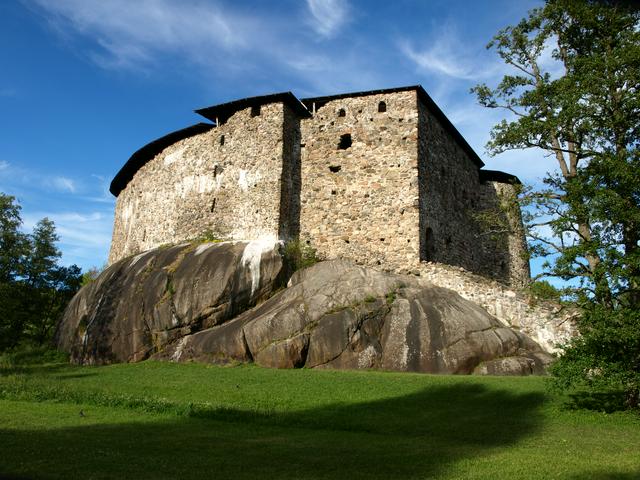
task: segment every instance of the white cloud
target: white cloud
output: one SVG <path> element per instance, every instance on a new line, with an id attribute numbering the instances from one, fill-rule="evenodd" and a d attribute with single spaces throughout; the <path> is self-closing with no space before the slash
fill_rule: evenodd
<path id="1" fill-rule="evenodd" d="M 66 191 L 72 193 L 76 193 L 76 186 L 73 180 L 62 176 L 58 176 L 51 179 L 50 182 L 51 186 L 60 191 Z"/>
<path id="2" fill-rule="evenodd" d="M 103 67 L 143 68 L 154 61 L 157 55 L 166 54 L 185 56 L 191 61 L 198 62 L 218 56 L 221 51 L 229 51 L 247 45 L 247 35 L 258 29 L 258 24 L 251 17 L 243 17 L 221 9 L 217 5 L 191 1 L 175 2 L 168 0 L 137 0 L 133 2 L 126 0 L 31 0 L 40 8 L 59 31 L 72 31 L 87 36 L 93 37 L 100 49 L 90 53 L 90 57 Z"/>
<path id="3" fill-rule="evenodd" d="M 345 24 L 349 10 L 346 0 L 307 0 L 307 5 L 309 10 L 313 17 L 310 22 L 313 29 L 322 36 L 328 38 L 334 36 L 340 27 Z"/>
<path id="4" fill-rule="evenodd" d="M 53 221 L 60 239 L 59 246 L 63 253 L 62 262 L 67 265 L 75 263 L 85 269 L 95 266 L 100 266 L 106 261 L 111 239 L 111 233 L 113 218 L 112 214 L 103 212 L 92 212 L 84 213 L 69 211 L 41 211 L 35 212 L 23 213 L 24 229 L 31 230 L 40 219 L 47 217 Z"/>
<path id="5" fill-rule="evenodd" d="M 9 169 L 10 165 L 9 162 L 5 161 L 0 161 L 0 171 L 6 170 Z"/>
<path id="6" fill-rule="evenodd" d="M 446 24 L 433 30 L 428 38 L 423 39 L 422 44 L 427 46 L 421 49 L 416 47 L 413 42 L 403 38 L 398 41 L 397 45 L 401 53 L 414 64 L 418 71 L 461 80 L 470 80 L 477 81 L 492 77 L 502 76 L 506 71 L 506 66 L 486 54 L 484 49 L 481 45 L 466 43 L 462 41 L 454 24 Z"/>

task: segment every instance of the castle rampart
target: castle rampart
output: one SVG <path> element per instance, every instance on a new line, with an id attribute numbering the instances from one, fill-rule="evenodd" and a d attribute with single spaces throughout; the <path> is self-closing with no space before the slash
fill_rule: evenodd
<path id="1" fill-rule="evenodd" d="M 321 256 L 350 258 L 359 263 L 402 272 L 419 272 L 421 260 L 460 266 L 467 270 L 515 285 L 525 284 L 529 277 L 519 213 L 498 209 L 502 196 L 514 195 L 513 176 L 481 170 L 483 163 L 420 86 L 401 88 L 298 100 L 290 93 L 250 98 L 197 110 L 214 124 L 200 124 L 159 139 L 137 151 L 113 180 L 111 191 L 118 197 L 110 263 L 129 255 L 167 243 L 174 243 L 197 237 L 208 231 L 218 238 L 241 239 L 299 240 L 316 248 Z M 489 208 L 504 213 L 510 234 L 488 235 L 477 214 Z"/>

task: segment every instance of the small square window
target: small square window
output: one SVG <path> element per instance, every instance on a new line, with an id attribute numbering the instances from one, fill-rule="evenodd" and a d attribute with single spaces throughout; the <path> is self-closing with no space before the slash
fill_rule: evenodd
<path id="1" fill-rule="evenodd" d="M 352 141 L 351 134 L 345 134 L 341 135 L 340 140 L 338 145 L 338 149 L 347 149 L 351 147 L 352 143 Z"/>

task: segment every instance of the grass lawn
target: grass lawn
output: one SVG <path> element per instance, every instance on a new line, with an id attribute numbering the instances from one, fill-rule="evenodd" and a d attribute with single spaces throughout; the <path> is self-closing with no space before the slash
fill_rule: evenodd
<path id="1" fill-rule="evenodd" d="M 60 364 L 0 369 L 0 478 L 128 478 L 133 479 L 188 478 L 310 478 L 567 479 L 640 479 L 640 416 L 632 413 L 606 413 L 566 408 L 565 400 L 546 392 L 544 378 L 469 377 L 369 372 L 297 370 L 270 370 L 252 366 L 218 367 L 204 365 L 147 362 L 103 367 L 76 367 Z"/>

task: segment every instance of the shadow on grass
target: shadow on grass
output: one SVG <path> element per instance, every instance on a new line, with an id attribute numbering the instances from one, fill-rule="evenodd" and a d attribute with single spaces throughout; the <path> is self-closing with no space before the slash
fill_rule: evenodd
<path id="1" fill-rule="evenodd" d="M 625 402 L 625 394 L 621 391 L 610 391 L 608 392 L 579 392 L 568 395 L 569 399 L 566 404 L 570 409 L 574 409 L 578 410 L 583 409 L 592 410 L 601 412 L 612 413 L 618 411 L 629 410 Z"/>
<path id="2" fill-rule="evenodd" d="M 574 480 L 582 480 L 586 479 L 593 480 L 636 480 L 640 479 L 640 471 L 633 473 L 624 473 L 600 472 L 595 472 L 583 473 L 574 477 L 570 477 Z"/>
<path id="3" fill-rule="evenodd" d="M 112 425 L 100 424 L 83 426 L 82 421 L 90 421 L 92 413 L 90 406 L 85 409 L 86 418 L 75 420 L 76 426 L 49 430 L 0 430 L 0 444 L 6 447 L 0 465 L 0 473 L 33 478 L 327 478 L 393 478 L 438 477 L 459 462 L 514 444 L 537 431 L 541 421 L 539 412 L 543 399 L 541 394 L 516 394 L 475 384 L 431 387 L 410 395 L 367 403 L 339 405 L 283 414 L 260 414 L 229 409 L 195 412 L 196 417 L 176 417 L 140 415 L 140 421 Z"/>

